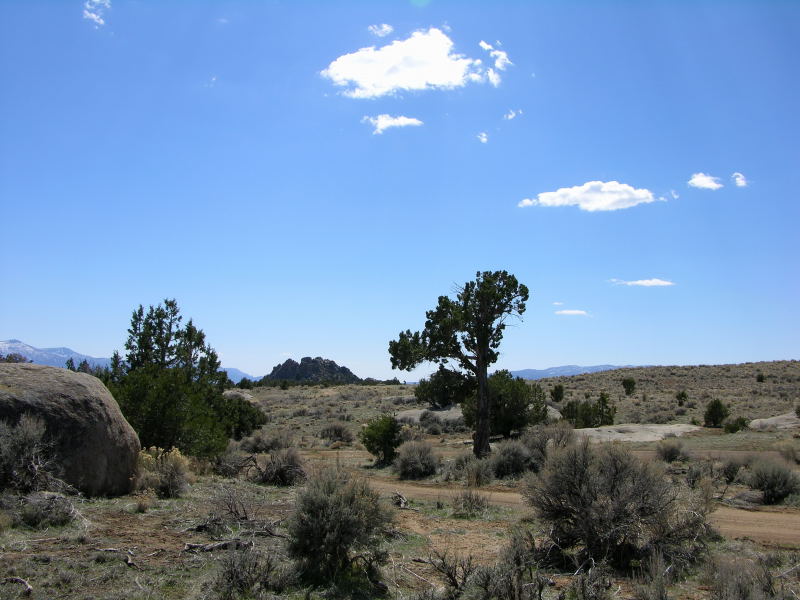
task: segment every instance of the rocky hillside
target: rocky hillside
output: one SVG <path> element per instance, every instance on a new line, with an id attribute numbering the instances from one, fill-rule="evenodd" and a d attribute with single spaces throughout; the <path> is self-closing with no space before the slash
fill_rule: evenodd
<path id="1" fill-rule="evenodd" d="M 288 359 L 282 364 L 275 366 L 267 378 L 277 380 L 319 382 L 354 383 L 362 380 L 345 367 L 337 365 L 333 360 L 319 358 L 303 357 L 299 363 L 292 359 Z"/>

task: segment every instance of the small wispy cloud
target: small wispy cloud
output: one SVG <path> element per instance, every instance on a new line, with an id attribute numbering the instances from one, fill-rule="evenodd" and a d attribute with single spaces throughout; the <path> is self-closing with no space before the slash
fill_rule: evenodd
<path id="1" fill-rule="evenodd" d="M 629 281 L 617 279 L 610 279 L 611 282 L 618 285 L 649 287 L 662 287 L 675 285 L 675 283 L 671 281 L 654 278 L 648 279 Z"/>
<path id="2" fill-rule="evenodd" d="M 588 312 L 584 310 L 566 309 L 562 310 L 558 310 L 553 313 L 557 315 L 572 316 L 588 316 Z"/>
<path id="3" fill-rule="evenodd" d="M 418 119 L 404 116 L 392 116 L 388 114 L 381 114 L 373 117 L 367 116 L 362 117 L 362 123 L 369 123 L 374 127 L 373 134 L 381 134 L 386 130 L 392 128 L 414 126 L 422 126 L 424 122 Z"/>
<path id="4" fill-rule="evenodd" d="M 216 22 L 221 25 L 225 25 L 229 24 L 229 19 L 225 17 L 221 17 L 217 19 L 216 18 Z"/>
<path id="5" fill-rule="evenodd" d="M 394 29 L 391 25 L 383 23 L 384 24 L 374 24 L 367 27 L 368 31 L 373 35 L 380 38 L 385 37 L 392 33 Z"/>
<path id="6" fill-rule="evenodd" d="M 94 23 L 96 29 L 105 25 L 105 11 L 110 10 L 111 8 L 111 0 L 86 0 L 83 5 L 83 18 Z"/>
<path id="7" fill-rule="evenodd" d="M 546 207 L 577 206 L 582 210 L 590 212 L 603 211 L 611 211 L 629 208 L 640 204 L 653 202 L 657 200 L 666 200 L 662 198 L 656 198 L 650 190 L 644 189 L 638 189 L 626 184 L 615 181 L 604 182 L 600 181 L 591 181 L 579 186 L 567 188 L 561 188 L 553 192 L 547 192 L 539 193 L 536 198 L 525 198 L 518 203 L 518 207 L 542 206 Z"/>
<path id="8" fill-rule="evenodd" d="M 716 190 L 722 188 L 723 184 L 719 182 L 719 178 L 701 172 L 699 173 L 694 173 L 688 182 L 687 182 L 689 186 L 702 189 Z"/>
<path id="9" fill-rule="evenodd" d="M 486 144 L 488 141 L 489 137 L 487 133 L 485 132 L 480 132 L 476 137 L 482 144 Z"/>
<path id="10" fill-rule="evenodd" d="M 673 199 L 677 199 L 680 197 L 678 193 L 674 190 L 670 190 L 670 195 Z"/>
<path id="11" fill-rule="evenodd" d="M 507 52 L 495 48 L 490 44 L 482 40 L 478 44 L 479 46 L 490 54 L 490 55 L 494 60 L 494 64 L 495 68 L 502 71 L 506 70 L 508 66 L 512 66 L 513 64 L 508 57 Z M 499 45 L 499 42 L 495 42 Z"/>
<path id="12" fill-rule="evenodd" d="M 746 178 L 743 174 L 739 172 L 734 172 L 731 177 L 737 187 L 748 187 L 748 182 Z"/>
<path id="13" fill-rule="evenodd" d="M 551 303 L 555 306 L 561 306 L 565 303 L 562 302 L 556 301 Z"/>
<path id="14" fill-rule="evenodd" d="M 512 120 L 518 116 L 523 114 L 523 113 L 522 109 L 515 110 L 511 109 L 508 112 L 503 115 L 503 119 L 506 120 Z"/>

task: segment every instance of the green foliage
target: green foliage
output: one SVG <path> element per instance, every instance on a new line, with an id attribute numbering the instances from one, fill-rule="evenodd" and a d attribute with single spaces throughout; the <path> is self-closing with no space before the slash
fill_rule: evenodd
<path id="1" fill-rule="evenodd" d="M 375 418 L 364 427 L 359 434 L 359 439 L 369 453 L 376 457 L 377 464 L 386 464 L 390 463 L 394 460 L 397 448 L 402 442 L 400 436 L 401 426 L 393 416 L 389 415 L 384 415 Z"/>
<path id="2" fill-rule="evenodd" d="M 452 361 L 461 369 L 474 375 L 477 383 L 477 405 L 473 451 L 479 458 L 490 453 L 489 441 L 491 424 L 487 379 L 487 369 L 498 359 L 498 349 L 506 326 L 505 321 L 509 315 L 520 316 L 525 310 L 529 295 L 527 287 L 519 283 L 515 277 L 505 271 L 485 272 L 476 273 L 476 280 L 465 283 L 459 290 L 455 299 L 440 295 L 436 308 L 426 312 L 425 329 L 413 333 L 409 330 L 400 333 L 398 339 L 389 342 L 389 352 L 393 368 L 410 370 L 426 360 L 442 364 Z"/>
<path id="3" fill-rule="evenodd" d="M 724 424 L 724 429 L 725 433 L 735 433 L 742 430 L 747 429 L 749 425 L 749 420 L 741 416 L 734 419 L 727 420 Z"/>
<path id="4" fill-rule="evenodd" d="M 563 418 L 570 422 L 576 428 L 582 428 L 597 427 L 613 424 L 616 411 L 616 407 L 611 404 L 607 393 L 602 392 L 599 397 L 594 403 L 589 400 L 579 401 L 573 400 L 566 404 L 562 412 Z"/>
<path id="5" fill-rule="evenodd" d="M 756 376 L 756 381 L 759 383 L 763 383 L 765 380 L 765 376 L 762 372 L 758 372 Z"/>
<path id="6" fill-rule="evenodd" d="M 22 355 L 18 353 L 11 353 L 4 355 L 0 353 L 0 363 L 28 363 L 32 362 Z"/>
<path id="7" fill-rule="evenodd" d="M 790 495 L 800 491 L 800 481 L 790 468 L 784 464 L 763 459 L 752 466 L 749 481 L 750 487 L 763 491 L 763 499 L 765 504 L 777 504 Z"/>
<path id="8" fill-rule="evenodd" d="M 675 397 L 679 406 L 683 406 L 684 404 L 688 399 L 688 393 L 684 390 L 682 390 L 677 393 Z"/>
<path id="9" fill-rule="evenodd" d="M 626 396 L 632 396 L 635 392 L 636 384 L 636 380 L 631 377 L 627 377 L 622 380 L 622 385 Z"/>
<path id="10" fill-rule="evenodd" d="M 501 435 L 508 438 L 514 430 L 521 430 L 528 426 L 547 421 L 547 408 L 545 402 L 545 393 L 539 384 L 531 384 L 520 378 L 515 378 L 506 370 L 502 370 L 495 373 L 488 378 L 488 395 L 489 399 L 491 435 Z M 477 423 L 477 397 L 473 395 L 464 400 L 462 407 L 465 424 L 470 427 L 475 427 Z"/>
<path id="11" fill-rule="evenodd" d="M 493 470 L 494 476 L 500 479 L 518 477 L 525 473 L 532 466 L 531 459 L 531 453 L 527 446 L 518 440 L 506 440 L 497 445 L 496 449 L 489 460 Z"/>
<path id="12" fill-rule="evenodd" d="M 241 397 L 224 398 L 222 394 L 227 383 L 227 374 L 221 370 L 218 356 L 205 340 L 205 334 L 194 326 L 192 320 L 181 326 L 182 319 L 176 300 L 165 300 L 163 305 L 151 306 L 146 313 L 141 305 L 133 313 L 126 346 L 127 353 L 125 362 L 115 351 L 111 367 L 104 378 L 127 420 L 137 432 L 143 446 L 167 448 L 178 447 L 183 453 L 201 456 L 213 456 L 225 450 L 229 438 L 241 439 L 266 421 L 265 415 L 256 407 Z"/>
<path id="13" fill-rule="evenodd" d="M 427 402 L 433 408 L 442 408 L 463 402 L 470 394 L 474 393 L 476 385 L 475 378 L 446 368 L 441 364 L 438 370 L 427 379 L 420 380 L 414 392 L 416 399 L 420 402 Z"/>
<path id="14" fill-rule="evenodd" d="M 380 501 L 380 495 L 362 479 L 353 479 L 346 473 L 334 470 L 324 470 L 308 482 L 307 487 L 298 494 L 295 511 L 288 523 L 288 554 L 298 562 L 300 578 L 313 583 L 335 583 L 361 566 L 369 571 L 386 556 L 380 550 L 382 534 L 391 521 L 390 514 Z"/>
<path id="15" fill-rule="evenodd" d="M 721 427 L 723 422 L 729 415 L 729 409 L 723 402 L 718 399 L 712 399 L 707 406 L 704 415 L 704 427 Z"/>
<path id="16" fill-rule="evenodd" d="M 565 393 L 565 387 L 561 384 L 556 384 L 550 391 L 550 395 L 552 403 L 560 403 L 563 401 Z"/>

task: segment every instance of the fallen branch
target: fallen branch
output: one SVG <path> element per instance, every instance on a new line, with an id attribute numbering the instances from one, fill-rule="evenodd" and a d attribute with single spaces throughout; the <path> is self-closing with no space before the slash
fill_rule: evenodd
<path id="1" fill-rule="evenodd" d="M 406 510 L 419 511 L 419 509 L 410 507 L 408 501 L 405 496 L 398 491 L 395 491 L 391 498 L 394 505 L 401 509 Z"/>
<path id="2" fill-rule="evenodd" d="M 24 586 L 23 595 L 28 596 L 32 594 L 33 589 L 27 581 L 19 577 L 7 577 L 3 580 L 3 584 L 12 583 L 16 583 Z"/>
<path id="3" fill-rule="evenodd" d="M 250 548 L 254 545 L 252 541 L 243 541 L 239 539 L 232 540 L 227 540 L 219 542 L 205 544 L 201 543 L 185 543 L 183 551 L 194 552 L 212 552 L 218 550 L 239 549 Z"/>

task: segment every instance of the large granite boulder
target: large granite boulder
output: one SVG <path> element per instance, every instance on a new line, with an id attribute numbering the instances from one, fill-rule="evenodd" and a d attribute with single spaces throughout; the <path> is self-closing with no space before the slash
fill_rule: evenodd
<path id="1" fill-rule="evenodd" d="M 123 416 L 116 401 L 101 381 L 90 375 L 53 367 L 30 364 L 0 364 L 0 419 L 14 424 L 26 413 L 41 419 L 46 424 L 46 435 L 54 444 L 54 456 L 62 471 L 59 476 L 88 496 L 110 496 L 126 494 L 131 491 L 140 444 L 138 436 Z"/>

